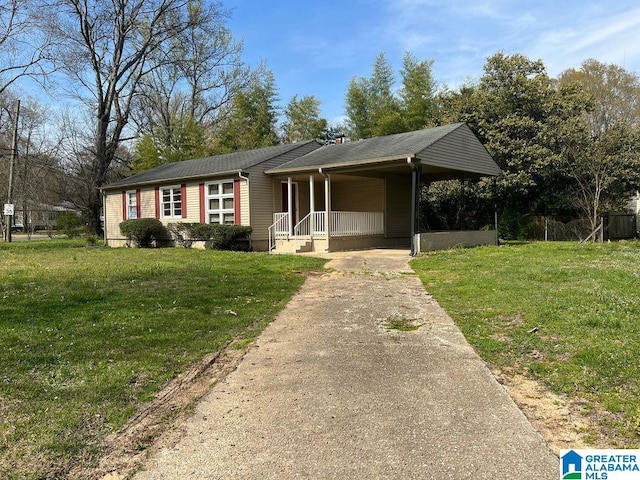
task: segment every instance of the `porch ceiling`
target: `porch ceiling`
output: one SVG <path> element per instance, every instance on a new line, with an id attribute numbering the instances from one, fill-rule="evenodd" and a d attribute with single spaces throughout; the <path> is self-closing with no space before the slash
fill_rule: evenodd
<path id="1" fill-rule="evenodd" d="M 315 173 L 338 173 L 365 176 L 376 176 L 391 173 L 406 174 L 412 170 L 409 161 L 420 166 L 426 180 L 440 180 L 499 175 L 501 170 L 477 138 L 466 124 L 460 123 L 435 128 L 375 138 L 338 145 L 325 146 L 305 155 L 266 172 L 267 174 L 281 176 L 307 175 Z"/>

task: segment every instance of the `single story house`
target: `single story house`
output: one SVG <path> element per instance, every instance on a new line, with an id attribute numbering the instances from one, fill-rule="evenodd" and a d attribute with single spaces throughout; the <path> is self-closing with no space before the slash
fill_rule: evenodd
<path id="1" fill-rule="evenodd" d="M 157 218 L 165 224 L 176 222 L 193 222 L 248 225 L 253 228 L 252 245 L 254 249 L 278 252 L 328 251 L 389 246 L 408 246 L 414 254 L 422 250 L 457 245 L 496 243 L 496 231 L 470 232 L 441 232 L 421 233 L 417 231 L 418 200 L 421 182 L 500 175 L 501 171 L 484 147 L 465 123 L 458 123 L 434 128 L 332 145 L 322 145 L 315 141 L 270 147 L 167 164 L 132 176 L 103 187 L 105 218 L 105 240 L 109 246 L 123 246 L 127 242 L 118 229 L 123 219 L 148 217 Z"/>
<path id="2" fill-rule="evenodd" d="M 13 221 L 14 229 L 27 231 L 48 230 L 56 229 L 58 216 L 63 213 L 71 213 L 79 217 L 81 213 L 79 209 L 69 202 L 64 202 L 54 205 L 37 202 L 26 201 L 23 199 L 19 199 L 16 203 L 15 213 Z"/>

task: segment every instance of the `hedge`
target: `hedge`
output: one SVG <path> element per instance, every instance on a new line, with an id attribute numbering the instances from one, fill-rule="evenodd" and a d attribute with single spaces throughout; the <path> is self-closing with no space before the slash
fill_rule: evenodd
<path id="1" fill-rule="evenodd" d="M 144 248 L 148 248 L 152 246 L 154 241 L 156 242 L 164 236 L 165 230 L 164 226 L 159 220 L 152 218 L 140 218 L 138 219 L 131 219 L 121 222 L 119 226 L 121 232 L 127 239 L 129 243 L 133 242 L 137 247 Z"/>
<path id="2" fill-rule="evenodd" d="M 250 236 L 252 232 L 252 228 L 247 226 L 233 225 L 204 224 L 200 223 L 181 223 L 171 224 L 167 227 L 172 235 L 174 242 L 179 246 L 190 248 L 194 241 L 204 241 L 207 249 L 221 250 L 248 251 L 251 249 Z"/>

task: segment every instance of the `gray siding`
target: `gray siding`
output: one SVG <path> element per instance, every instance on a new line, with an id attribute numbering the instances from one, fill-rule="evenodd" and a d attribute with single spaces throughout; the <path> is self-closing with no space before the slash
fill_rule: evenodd
<path id="1" fill-rule="evenodd" d="M 484 147 L 478 140 L 468 126 L 462 125 L 417 154 L 424 164 L 444 168 L 479 174 L 485 174 L 500 175 L 500 170 Z"/>
<path id="2" fill-rule="evenodd" d="M 297 149 L 270 160 L 264 162 L 258 165 L 251 167 L 246 170 L 249 175 L 249 199 L 250 223 L 253 229 L 252 235 L 252 239 L 257 240 L 264 240 L 268 239 L 268 228 L 273 222 L 273 213 L 280 210 L 280 204 L 276 204 L 276 196 L 280 198 L 280 192 L 274 192 L 274 185 L 280 186 L 281 179 L 275 179 L 264 174 L 265 171 L 276 167 L 284 163 L 292 160 L 317 148 L 317 144 L 306 144 Z"/>

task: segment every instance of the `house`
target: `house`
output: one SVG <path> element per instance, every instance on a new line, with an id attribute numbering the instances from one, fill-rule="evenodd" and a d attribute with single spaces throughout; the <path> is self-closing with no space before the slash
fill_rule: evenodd
<path id="1" fill-rule="evenodd" d="M 127 218 L 156 217 L 166 224 L 179 221 L 249 225 L 253 228 L 252 245 L 254 249 L 278 252 L 326 251 L 388 246 L 410 246 L 413 252 L 446 246 L 448 235 L 449 243 L 466 245 L 496 243 L 496 232 L 417 232 L 418 201 L 421 182 L 499 175 L 500 169 L 466 124 L 460 123 L 435 128 L 327 146 L 312 142 L 283 145 L 167 164 L 103 187 L 105 211 L 105 238 L 109 246 L 123 246 L 127 240 L 119 232 L 119 223 Z"/>
<path id="2" fill-rule="evenodd" d="M 14 219 L 14 228 L 21 231 L 26 228 L 30 232 L 41 230 L 51 230 L 56 228 L 58 216 L 63 213 L 71 213 L 80 217 L 81 213 L 72 203 L 64 202 L 54 205 L 37 202 L 31 202 L 20 199 L 17 202 Z"/>

